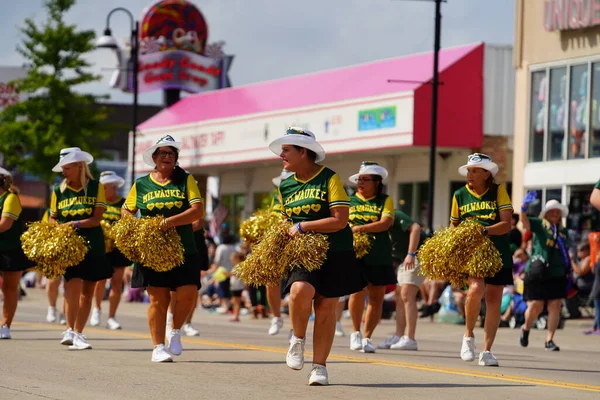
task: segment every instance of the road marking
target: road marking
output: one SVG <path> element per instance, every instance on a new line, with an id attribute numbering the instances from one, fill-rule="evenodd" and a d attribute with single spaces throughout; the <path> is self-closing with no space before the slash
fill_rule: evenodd
<path id="1" fill-rule="evenodd" d="M 600 386 L 591 385 L 560 381 L 542 379 L 530 377 L 509 375 L 498 373 L 439 366 L 398 361 L 386 360 L 331 354 L 328 359 L 332 360 L 391 367 L 402 368 L 470 377 L 488 379 L 540 386 L 553 387 L 600 393 Z M 183 342 L 215 347 L 239 349 L 281 354 L 287 354 L 287 349 L 274 347 L 209 340 L 196 338 L 184 337 Z M 86 327 L 86 331 L 105 335 L 144 339 L 152 339 L 149 334 L 126 331 L 116 331 Z M 38 323 L 14 322 L 12 325 L 33 328 L 42 328 L 63 331 L 64 327 Z M 310 356 L 312 352 L 305 352 Z"/>

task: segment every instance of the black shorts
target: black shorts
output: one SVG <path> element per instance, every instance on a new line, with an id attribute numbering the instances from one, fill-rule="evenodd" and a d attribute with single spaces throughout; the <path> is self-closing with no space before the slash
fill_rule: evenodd
<path id="1" fill-rule="evenodd" d="M 99 255 L 92 255 L 88 253 L 79 265 L 67 268 L 67 269 L 64 275 L 65 280 L 68 281 L 74 278 L 79 278 L 86 281 L 95 282 L 110 278 L 113 276 L 113 270 L 105 254 Z"/>
<path id="2" fill-rule="evenodd" d="M 16 272 L 23 271 L 32 267 L 33 267 L 33 263 L 27 258 L 21 248 L 17 248 L 17 249 L 1 251 L 0 254 L 0 271 L 12 272 Z"/>
<path id="3" fill-rule="evenodd" d="M 200 273 L 200 263 L 198 253 L 185 255 L 184 263 L 166 272 L 158 272 L 137 263 L 134 268 L 131 284 L 131 288 L 158 287 L 165 287 L 170 288 L 172 292 L 179 287 L 189 285 L 196 285 L 199 290 L 201 286 Z"/>
<path id="4" fill-rule="evenodd" d="M 544 280 L 528 280 L 526 275 L 524 282 L 524 300 L 549 300 L 562 299 L 566 298 L 567 281 L 566 277 L 561 277 Z"/>
<path id="5" fill-rule="evenodd" d="M 236 297 L 241 297 L 242 295 L 243 290 L 231 290 L 230 293 L 231 293 L 231 297 L 238 298 Z"/>
<path id="6" fill-rule="evenodd" d="M 393 265 L 383 265 L 373 266 L 367 265 L 362 258 L 359 262 L 360 267 L 363 274 L 368 282 L 369 283 L 374 286 L 383 286 L 397 284 L 397 276 Z"/>
<path id="7" fill-rule="evenodd" d="M 513 285 L 513 275 L 512 268 L 506 268 L 504 267 L 492 277 L 484 278 L 485 283 L 491 285 L 496 285 L 500 286 Z"/>
<path id="8" fill-rule="evenodd" d="M 317 294 L 327 298 L 333 298 L 347 295 L 361 291 L 367 284 L 353 250 L 340 252 L 328 252 L 326 261 L 320 269 L 310 272 L 304 269 L 297 268 L 292 270 L 284 280 L 284 287 L 283 294 L 289 293 L 294 282 L 303 281 L 310 283 L 315 289 Z"/>
<path id="9" fill-rule="evenodd" d="M 130 266 L 133 264 L 125 255 L 116 248 L 114 250 L 109 253 L 107 253 L 107 257 L 111 266 L 114 268 L 118 268 Z"/>

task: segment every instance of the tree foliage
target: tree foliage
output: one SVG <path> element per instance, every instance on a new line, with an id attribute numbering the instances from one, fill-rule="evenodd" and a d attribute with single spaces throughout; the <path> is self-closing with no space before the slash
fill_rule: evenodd
<path id="1" fill-rule="evenodd" d="M 98 143 L 110 136 L 112 127 L 106 122 L 108 112 L 106 108 L 98 105 L 98 101 L 107 97 L 76 92 L 75 88 L 79 85 L 99 81 L 100 77 L 90 72 L 90 64 L 82 57 L 94 49 L 95 32 L 91 31 L 79 31 L 75 25 L 67 25 L 64 20 L 65 14 L 75 5 L 75 0 L 47 0 L 44 5 L 47 12 L 46 20 L 40 25 L 31 19 L 26 19 L 22 28 L 23 40 L 16 50 L 27 60 L 27 75 L 22 79 L 15 81 L 24 100 L 3 110 L 0 114 L 0 152 L 4 155 L 6 165 L 35 175 L 50 184 L 54 178 L 51 168 L 57 163 L 60 149 L 67 147 L 79 147 L 98 157 Z"/>

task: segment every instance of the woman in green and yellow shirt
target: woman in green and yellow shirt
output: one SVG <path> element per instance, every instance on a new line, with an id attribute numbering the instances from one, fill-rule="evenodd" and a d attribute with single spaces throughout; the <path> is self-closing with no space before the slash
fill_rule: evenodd
<path id="1" fill-rule="evenodd" d="M 148 322 L 154 346 L 152 357 L 153 362 L 173 362 L 171 355 L 180 355 L 183 349 L 181 343 L 181 329 L 192 307 L 197 291 L 201 287 L 200 274 L 202 261 L 196 246 L 192 223 L 204 215 L 204 203 L 194 177 L 178 166 L 179 152 L 183 145 L 167 134 L 143 152 L 144 162 L 154 168 L 151 173 L 136 180 L 123 206 L 122 214 L 134 214 L 139 210 L 142 217 L 160 215 L 166 218 L 160 229 L 164 231 L 175 227 L 181 239 L 184 250 L 184 263 L 166 272 L 157 272 L 143 265 L 136 264 L 134 270 L 131 284 L 133 288 L 146 288 L 150 297 L 150 305 L 148 311 Z M 173 314 L 172 328 L 168 335 L 168 351 L 165 345 L 167 311 L 170 301 L 171 291 L 175 292 L 176 304 Z"/>
<path id="2" fill-rule="evenodd" d="M 363 162 L 360 167 L 359 172 L 349 178 L 350 182 L 357 185 L 357 193 L 350 197 L 351 202 L 349 219 L 353 232 L 364 232 L 372 235 L 373 241 L 370 251 L 359 261 L 362 271 L 368 282 L 367 288 L 363 291 L 352 294 L 349 300 L 349 309 L 352 319 L 354 331 L 350 337 L 350 350 L 361 350 L 366 353 L 374 353 L 376 349 L 372 342 L 371 337 L 381 318 L 386 285 L 397 284 L 392 258 L 392 245 L 388 232 L 394 221 L 394 207 L 392 198 L 383 193 L 383 181 L 388 175 L 387 170 L 374 162 Z M 366 295 L 368 295 L 368 304 L 365 319 L 364 337 L 360 331 Z"/>
<path id="3" fill-rule="evenodd" d="M 316 232 L 326 234 L 330 243 L 326 261 L 319 270 L 310 272 L 301 268 L 295 268 L 288 275 L 284 285 L 284 292 L 290 292 L 290 300 L 289 304 L 293 333 L 285 362 L 291 369 L 300 370 L 304 364 L 304 350 L 306 331 L 314 300 L 315 317 L 313 338 L 314 346 L 313 366 L 309 379 L 309 385 L 328 385 L 326 362 L 334 339 L 336 318 L 335 312 L 339 297 L 361 291 L 366 285 L 353 250 L 352 232 L 348 224 L 350 202 L 339 177 L 334 171 L 318 164 L 324 160 L 326 154 L 312 132 L 300 128 L 292 127 L 287 129 L 286 134 L 272 142 L 269 147 L 273 152 L 281 157 L 284 168 L 295 173 L 280 183 L 279 192 L 283 211 L 295 225 L 288 231 L 291 237 L 309 232 Z"/>
<path id="4" fill-rule="evenodd" d="M 64 180 L 53 189 L 51 200 L 51 220 L 64 224 L 71 225 L 89 243 L 89 249 L 83 261 L 78 265 L 68 268 L 64 274 L 65 284 L 65 291 L 64 295 L 68 330 L 64 333 L 61 345 L 71 345 L 71 349 L 83 350 L 91 348 L 82 332 L 88 319 L 92 303 L 96 282 L 112 276 L 112 268 L 106 259 L 104 238 L 100 223 L 103 213 L 106 208 L 106 203 L 103 185 L 93 179 L 88 166 L 93 161 L 93 157 L 88 153 L 77 148 L 61 149 L 59 163 L 53 168 L 53 172 L 62 172 Z"/>
<path id="5" fill-rule="evenodd" d="M 498 362 L 491 350 L 499 324 L 502 294 L 505 285 L 512 285 L 513 281 L 512 272 L 512 254 L 510 250 L 510 240 L 508 234 L 511 228 L 511 221 L 513 209 L 511 202 L 504 185 L 499 185 L 494 182 L 494 177 L 499 169 L 489 156 L 479 153 L 468 155 L 468 163 L 460 167 L 458 172 L 467 177 L 467 184 L 455 192 L 452 199 L 451 226 L 457 226 L 464 221 L 474 221 L 482 225 L 481 233 L 485 236 L 489 236 L 501 255 L 503 267 L 496 275 L 484 279 L 473 277 L 468 277 L 468 284 L 469 288 L 465 307 L 466 331 L 463 338 L 460 355 L 463 361 L 473 361 L 475 357 L 475 347 L 474 328 L 480 312 L 481 302 L 485 292 L 486 312 L 483 350 L 479 355 L 479 366 L 498 366 Z"/>
<path id="6" fill-rule="evenodd" d="M 0 167 L 0 272 L 2 276 L 2 292 L 4 296 L 2 321 L 0 325 L 0 339 L 11 339 L 10 329 L 17 307 L 19 292 L 19 282 L 24 270 L 32 266 L 25 256 L 21 247 L 20 237 L 22 233 L 22 224 L 20 220 L 22 209 L 19 199 L 17 188 L 12 185 L 12 175 L 5 169 Z"/>

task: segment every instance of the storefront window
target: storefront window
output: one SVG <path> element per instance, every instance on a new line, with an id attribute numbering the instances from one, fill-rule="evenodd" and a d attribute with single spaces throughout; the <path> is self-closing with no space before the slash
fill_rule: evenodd
<path id="1" fill-rule="evenodd" d="M 407 183 L 399 184 L 399 209 L 407 214 L 416 222 L 423 226 L 427 225 L 428 209 L 428 182 L 418 182 L 416 183 Z"/>
<path id="2" fill-rule="evenodd" d="M 568 138 L 569 136 L 569 146 L 567 149 L 569 159 L 585 158 L 585 137 L 587 129 L 589 116 L 588 109 L 588 64 L 571 67 L 570 88 L 569 127 Z"/>
<path id="3" fill-rule="evenodd" d="M 220 200 L 224 206 L 228 209 L 228 213 L 225 221 L 229 226 L 230 230 L 236 237 L 239 230 L 240 225 L 244 218 L 245 202 L 245 194 L 232 194 L 230 195 L 223 195 Z"/>
<path id="4" fill-rule="evenodd" d="M 600 116 L 598 112 L 598 106 L 600 102 L 600 63 L 594 63 L 592 66 L 592 105 L 593 109 L 592 118 L 592 131 L 589 143 L 589 157 L 600 157 Z"/>
<path id="5" fill-rule="evenodd" d="M 565 135 L 565 119 L 567 115 L 567 109 L 566 74 L 566 68 L 550 69 L 550 107 L 549 126 L 550 134 L 548 139 L 547 156 L 547 160 L 559 160 L 563 158 L 563 146 Z"/>
<path id="6" fill-rule="evenodd" d="M 590 196 L 593 189 L 593 185 L 579 185 L 570 187 L 569 215 L 567 219 L 567 227 L 569 231 L 570 240 L 572 245 L 576 245 L 587 238 L 589 233 L 600 230 L 600 214 L 590 203 Z"/>
<path id="7" fill-rule="evenodd" d="M 546 71 L 537 71 L 532 74 L 532 82 L 530 111 L 530 139 L 529 158 L 531 162 L 536 162 L 543 161 L 543 149 L 545 132 L 546 100 L 547 90 L 546 92 L 547 80 Z"/>

